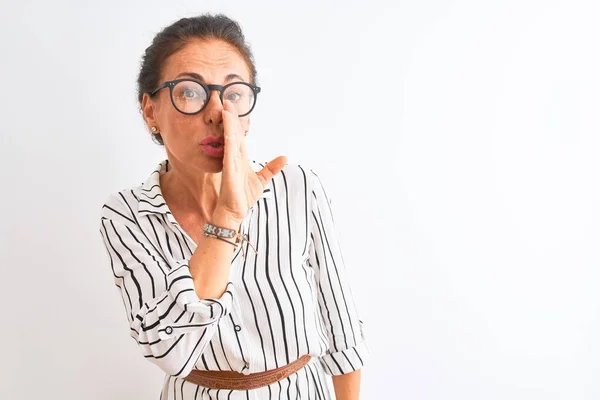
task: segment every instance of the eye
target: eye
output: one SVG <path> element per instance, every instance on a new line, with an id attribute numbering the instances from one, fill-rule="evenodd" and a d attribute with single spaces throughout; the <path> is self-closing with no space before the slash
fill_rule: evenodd
<path id="1" fill-rule="evenodd" d="M 199 95 L 199 93 L 197 91 L 190 88 L 183 89 L 182 96 L 187 99 L 192 100 L 198 97 Z"/>
<path id="2" fill-rule="evenodd" d="M 173 91 L 174 98 L 178 100 L 175 101 L 190 102 L 200 102 L 204 100 L 206 96 L 206 94 L 202 86 L 195 82 L 189 81 L 180 81 L 175 87 Z"/>
<path id="3" fill-rule="evenodd" d="M 226 95 L 226 99 L 234 103 L 240 100 L 243 95 L 241 92 L 235 91 L 228 91 Z"/>

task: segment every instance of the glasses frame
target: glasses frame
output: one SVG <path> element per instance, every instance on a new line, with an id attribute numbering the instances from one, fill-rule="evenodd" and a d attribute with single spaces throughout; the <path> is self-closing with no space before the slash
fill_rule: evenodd
<path id="1" fill-rule="evenodd" d="M 223 94 L 225 90 L 231 86 L 238 84 L 242 84 L 247 86 L 254 92 L 254 101 L 250 109 L 247 113 L 237 116 L 239 117 L 243 117 L 251 113 L 255 107 L 257 100 L 258 93 L 261 93 L 261 88 L 255 85 L 241 81 L 232 82 L 225 85 L 205 84 L 194 79 L 184 78 L 164 82 L 148 94 L 152 97 L 159 91 L 167 87 L 169 88 L 171 102 L 175 109 L 179 112 L 186 115 L 195 115 L 201 112 L 209 102 L 213 91 L 215 90 L 219 91 L 219 97 L 223 105 Z M 204 105 L 200 110 L 191 113 L 180 110 L 175 103 L 173 96 L 173 88 L 179 83 L 186 81 L 193 82 L 202 86 L 207 94 L 207 99 Z"/>

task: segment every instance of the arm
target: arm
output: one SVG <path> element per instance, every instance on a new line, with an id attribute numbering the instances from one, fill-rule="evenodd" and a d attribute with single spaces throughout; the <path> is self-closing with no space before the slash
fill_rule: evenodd
<path id="1" fill-rule="evenodd" d="M 236 247 L 219 240 L 204 236 L 198 238 L 197 248 L 190 260 L 189 267 L 194 284 L 195 291 L 198 297 L 203 298 L 216 298 L 221 297 L 226 290 L 229 279 L 230 269 L 233 254 Z M 224 227 L 229 229 L 238 230 L 242 221 L 232 219 L 217 211 L 210 222 L 220 227 Z"/>
<path id="2" fill-rule="evenodd" d="M 234 289 L 232 284 L 226 281 L 231 260 L 233 246 L 216 240 L 203 242 L 202 252 L 196 251 L 190 260 L 183 260 L 169 266 L 162 253 L 140 228 L 136 216 L 124 195 L 110 197 L 102 211 L 101 232 L 113 272 L 115 283 L 120 290 L 130 326 L 130 333 L 140 347 L 144 356 L 156 364 L 167 373 L 174 376 L 187 376 L 214 334 L 220 319 L 230 313 Z M 226 271 L 213 280 L 206 278 L 213 268 Z"/>
<path id="3" fill-rule="evenodd" d="M 353 373 L 361 369 L 369 354 L 363 334 L 362 323 L 359 319 L 350 287 L 328 197 L 318 176 L 313 171 L 313 182 L 311 214 L 311 245 L 309 263 L 315 270 L 319 305 L 329 341 L 329 350 L 320 360 L 327 374 L 333 375 L 336 393 L 340 393 L 341 399 L 357 399 L 360 380 L 360 373 Z"/>
<path id="4" fill-rule="evenodd" d="M 360 382 L 361 375 L 361 371 L 357 369 L 357 371 L 346 374 L 334 376 L 332 377 L 336 400 L 359 400 Z"/>

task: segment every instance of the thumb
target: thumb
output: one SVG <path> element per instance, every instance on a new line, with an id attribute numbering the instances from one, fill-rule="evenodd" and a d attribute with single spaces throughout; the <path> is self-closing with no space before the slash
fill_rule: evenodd
<path id="1" fill-rule="evenodd" d="M 266 186 L 270 180 L 282 170 L 285 166 L 287 162 L 287 156 L 279 156 L 266 164 L 260 171 L 256 173 L 262 184 Z"/>

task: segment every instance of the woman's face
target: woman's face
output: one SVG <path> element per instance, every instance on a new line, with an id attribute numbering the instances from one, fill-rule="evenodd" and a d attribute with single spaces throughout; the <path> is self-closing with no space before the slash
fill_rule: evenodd
<path id="1" fill-rule="evenodd" d="M 148 94 L 144 94 L 142 102 L 144 117 L 150 129 L 155 125 L 162 137 L 168 156 L 172 163 L 189 168 L 194 168 L 204 172 L 221 172 L 223 158 L 211 156 L 204 151 L 200 143 L 205 138 L 210 136 L 221 138 L 225 135 L 221 112 L 223 108 L 218 91 L 211 91 L 211 96 L 205 107 L 200 113 L 193 115 L 181 114 L 172 104 L 168 88 L 163 88 L 151 99 Z M 212 39 L 210 40 L 193 40 L 166 60 L 159 85 L 164 82 L 182 78 L 191 78 L 206 84 L 225 85 L 232 82 L 250 82 L 250 71 L 244 59 L 232 45 L 220 40 Z M 239 118 L 243 134 L 249 129 L 249 116 Z"/>

